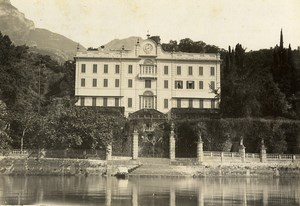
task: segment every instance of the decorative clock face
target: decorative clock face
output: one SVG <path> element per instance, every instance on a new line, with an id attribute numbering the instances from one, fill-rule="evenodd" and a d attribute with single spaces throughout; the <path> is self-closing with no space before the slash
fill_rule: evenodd
<path id="1" fill-rule="evenodd" d="M 147 43 L 144 47 L 144 49 L 145 53 L 149 54 L 149 52 L 150 54 L 153 48 L 153 46 L 149 43 Z"/>

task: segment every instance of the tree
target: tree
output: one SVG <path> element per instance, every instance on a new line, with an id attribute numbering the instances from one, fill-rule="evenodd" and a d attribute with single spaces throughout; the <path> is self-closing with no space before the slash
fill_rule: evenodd
<path id="1" fill-rule="evenodd" d="M 194 122 L 190 121 L 179 121 L 174 125 L 176 125 L 176 129 L 175 133 L 176 135 L 175 140 L 176 138 L 176 156 L 179 157 L 196 157 L 197 146 L 198 136 L 198 129 L 196 133 Z M 202 130 L 202 137 L 205 143 L 207 140 L 205 130 Z M 203 145 L 207 145 L 209 144 L 205 144 Z"/>
<path id="2" fill-rule="evenodd" d="M 27 142 L 31 142 L 29 140 L 29 136 L 32 140 L 33 138 L 33 137 L 29 135 L 31 131 L 34 135 L 35 134 L 39 132 L 35 130 L 35 126 L 38 122 L 39 121 L 39 117 L 37 113 L 29 111 L 27 111 L 23 113 L 15 113 L 13 118 L 14 126 L 14 132 L 16 137 L 17 137 L 16 141 L 19 142 L 21 152 L 23 151 L 24 147 L 24 139 L 28 137 Z"/>
<path id="3" fill-rule="evenodd" d="M 178 45 L 176 40 L 170 40 L 169 43 L 163 43 L 162 46 L 163 50 L 169 52 L 178 52 L 179 50 Z"/>
<path id="4" fill-rule="evenodd" d="M 217 53 L 223 50 L 214 45 L 207 45 L 205 42 L 201 41 L 197 41 L 195 42 L 189 38 L 185 38 L 180 40 L 179 45 L 176 40 L 170 40 L 169 43 L 166 43 L 162 44 L 162 47 L 164 51 L 173 52 L 179 52 L 198 53 Z"/>
<path id="5" fill-rule="evenodd" d="M 9 130 L 10 126 L 9 119 L 9 115 L 6 106 L 4 102 L 0 100 L 0 149 L 2 150 L 10 148 L 10 144 L 12 141 L 11 137 L 9 135 Z"/>
<path id="6" fill-rule="evenodd" d="M 267 144 L 268 146 L 267 151 L 273 153 L 282 153 L 286 152 L 287 148 L 287 144 L 286 139 L 284 132 L 281 128 L 281 123 L 279 122 L 274 122 L 272 125 L 272 134 L 271 134 L 269 139 L 267 140 L 268 144 Z"/>
<path id="7" fill-rule="evenodd" d="M 280 40 L 280 46 L 276 46 L 273 51 L 273 57 L 272 72 L 274 80 L 278 85 L 279 88 L 282 93 L 284 93 L 288 100 L 299 91 L 299 86 L 297 82 L 297 72 L 295 66 L 293 54 L 290 44 L 288 49 L 283 48 L 283 36 L 282 31 L 281 29 Z"/>
<path id="8" fill-rule="evenodd" d="M 221 82 L 222 86 L 221 100 L 222 100 L 220 105 L 223 115 L 227 117 L 236 117 L 255 116 L 259 115 L 259 107 L 251 79 L 249 78 L 252 74 L 250 69 L 246 69 L 245 62 L 244 63 L 245 55 L 245 49 L 240 44 L 236 44 L 236 51 L 229 48 L 229 51 L 225 57 L 225 66 L 224 71 L 222 74 L 222 80 Z"/>
<path id="9" fill-rule="evenodd" d="M 238 43 L 233 51 L 229 46 L 229 50 L 225 57 L 225 62 L 221 75 L 222 92 L 221 95 L 221 110 L 224 117 L 252 117 L 271 116 L 275 117 L 280 116 L 284 116 L 287 110 L 288 106 L 285 95 L 279 90 L 278 85 L 274 82 L 271 71 L 272 57 L 271 50 L 265 50 L 253 51 L 246 53 L 244 48 Z"/>
<path id="10" fill-rule="evenodd" d="M 259 98 L 262 112 L 263 116 L 282 116 L 286 113 L 288 108 L 288 104 L 285 98 L 284 94 L 281 93 L 278 87 L 274 82 L 270 76 L 265 76 L 264 81 L 261 85 L 262 85 L 261 90 L 259 94 Z"/>
<path id="11" fill-rule="evenodd" d="M 73 61 L 66 61 L 62 66 L 62 72 L 57 74 L 57 78 L 50 82 L 48 92 L 46 93 L 46 97 L 48 98 L 63 97 L 67 96 L 71 98 L 73 98 L 75 94 L 75 62 Z"/>
<path id="12" fill-rule="evenodd" d="M 156 42 L 156 44 L 160 44 L 161 38 L 160 40 L 160 36 L 152 36 L 149 38 Z"/>
<path id="13" fill-rule="evenodd" d="M 50 137 L 52 138 L 49 143 L 49 146 L 56 148 L 91 149 L 98 149 L 106 146 L 112 143 L 112 140 L 114 131 L 119 130 L 124 126 L 124 118 L 120 115 L 103 114 L 98 108 L 90 107 L 77 107 L 72 105 L 63 105 L 60 109 L 60 114 L 58 115 L 49 116 L 49 122 L 54 129 L 55 134 L 51 134 Z"/>
<path id="14" fill-rule="evenodd" d="M 2 65 L 8 65 L 10 64 L 12 59 L 14 58 L 15 48 L 10 39 L 7 35 L 4 35 L 4 37 L 0 31 L 0 63 Z"/>

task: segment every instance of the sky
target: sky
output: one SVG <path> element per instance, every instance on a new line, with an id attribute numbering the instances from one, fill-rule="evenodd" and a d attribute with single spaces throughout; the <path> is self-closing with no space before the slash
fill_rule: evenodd
<path id="1" fill-rule="evenodd" d="M 242 44 L 247 51 L 273 47 L 279 43 L 280 30 L 283 29 L 284 41 L 285 48 L 290 43 L 294 50 L 300 45 L 300 0 L 11 0 L 12 5 L 19 9 L 29 19 L 34 21 L 36 27 L 47 29 L 53 32 L 61 34 L 81 44 L 86 47 L 97 47 L 107 43 L 114 39 L 122 39 L 132 36 L 136 36 L 146 38 L 147 32 L 151 35 L 157 35 L 161 37 L 162 43 L 166 43 L 172 40 L 179 40 L 185 38 L 189 38 L 195 41 L 203 41 L 208 44 L 212 44 L 227 49 L 229 45 L 234 46 L 238 43 Z"/>

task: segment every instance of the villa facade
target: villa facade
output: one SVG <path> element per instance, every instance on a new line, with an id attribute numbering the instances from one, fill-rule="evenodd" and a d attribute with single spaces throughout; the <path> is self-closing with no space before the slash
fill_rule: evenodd
<path id="1" fill-rule="evenodd" d="M 219 54 L 199 53 L 167 52 L 163 51 L 162 46 L 149 38 L 140 42 L 138 38 L 133 50 L 127 50 L 124 48 L 108 52 L 99 50 L 87 51 L 78 51 L 75 57 L 76 63 L 75 95 L 80 99 L 75 105 L 80 106 L 119 107 L 124 107 L 124 111 L 126 116 L 139 110 L 144 109 L 154 109 L 165 114 L 173 108 L 189 108 L 212 109 L 218 108 L 219 103 L 213 90 L 217 88 L 220 93 L 220 66 L 221 60 Z"/>

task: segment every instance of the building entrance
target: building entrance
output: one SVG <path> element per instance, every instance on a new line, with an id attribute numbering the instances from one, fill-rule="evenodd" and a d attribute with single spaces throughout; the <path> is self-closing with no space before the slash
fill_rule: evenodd
<path id="1" fill-rule="evenodd" d="M 145 104 L 149 107 L 142 109 L 136 112 L 129 115 L 129 118 L 134 128 L 138 134 L 138 157 L 165 158 L 169 158 L 169 143 L 168 145 L 169 140 L 168 133 L 166 129 L 168 124 L 166 115 L 150 107 L 154 105 L 154 97 L 145 96 L 144 100 Z"/>

